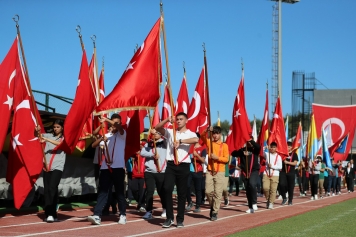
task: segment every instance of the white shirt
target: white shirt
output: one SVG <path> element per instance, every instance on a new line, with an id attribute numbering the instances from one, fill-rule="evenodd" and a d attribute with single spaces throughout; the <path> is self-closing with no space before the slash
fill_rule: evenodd
<path id="1" fill-rule="evenodd" d="M 113 162 L 111 166 L 109 167 L 114 168 L 125 168 L 125 161 L 124 157 L 125 153 L 126 135 L 126 131 L 124 130 L 123 136 L 122 134 L 121 136 L 119 132 L 117 132 L 110 137 L 108 139 L 108 149 L 110 157 L 110 158 Z M 102 163 L 101 169 L 108 169 L 106 162 L 106 160 L 105 159 Z"/>
<path id="2" fill-rule="evenodd" d="M 98 159 L 102 159 L 102 157 L 100 153 L 100 150 L 101 148 L 105 150 L 105 146 L 104 141 L 101 141 L 97 147 L 95 149 L 95 153 L 93 161 L 93 164 L 99 164 L 98 161 Z M 109 138 L 110 137 L 114 134 L 110 133 L 107 133 L 106 135 L 105 133 L 105 137 Z M 108 145 L 109 141 L 109 139 L 107 142 Z M 100 154 L 100 158 L 99 156 Z"/>
<path id="3" fill-rule="evenodd" d="M 187 163 L 191 163 L 191 159 L 189 158 L 189 154 L 190 146 L 193 144 L 186 144 L 182 143 L 184 144 L 180 144 L 177 150 L 178 160 L 179 164 L 180 162 Z M 166 157 L 167 161 L 174 161 L 174 156 L 173 151 L 174 153 L 173 134 L 173 130 L 171 129 L 166 129 L 165 131 L 165 135 L 164 135 L 167 139 L 168 143 L 167 150 L 167 155 Z M 197 137 L 196 133 L 192 132 L 188 129 L 184 132 L 182 132 L 176 131 L 176 141 L 192 138 L 193 138 Z"/>
<path id="4" fill-rule="evenodd" d="M 282 159 L 280 155 L 277 154 L 279 153 L 274 153 L 274 154 L 266 152 L 265 154 L 266 160 L 266 167 L 265 174 L 269 176 L 269 175 L 274 176 L 279 176 L 279 173 L 282 168 Z M 271 164 L 271 168 L 268 168 L 268 164 L 269 160 Z"/>

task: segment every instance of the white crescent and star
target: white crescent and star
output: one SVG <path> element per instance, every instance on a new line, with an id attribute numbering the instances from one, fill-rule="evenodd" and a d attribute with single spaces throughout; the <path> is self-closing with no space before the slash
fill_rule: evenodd
<path id="1" fill-rule="evenodd" d="M 170 104 L 169 104 L 165 102 L 164 101 L 163 107 L 168 111 L 168 115 L 170 118 L 171 114 L 171 108 Z"/>
<path id="2" fill-rule="evenodd" d="M 345 126 L 344 122 L 341 119 L 333 117 L 327 119 L 323 122 L 322 127 L 324 130 L 328 125 L 333 124 L 335 124 L 339 126 L 341 130 L 341 133 L 338 139 L 339 139 L 344 135 L 345 131 Z"/>
<path id="3" fill-rule="evenodd" d="M 13 79 L 16 75 L 16 68 L 11 74 L 9 80 L 9 89 L 11 84 L 11 83 Z"/>
<path id="4" fill-rule="evenodd" d="M 16 146 L 22 146 L 23 145 L 19 140 L 19 138 L 20 134 L 18 134 L 14 137 L 13 138 L 12 144 L 14 151 L 16 148 Z"/>
<path id="5" fill-rule="evenodd" d="M 240 116 L 241 114 L 239 110 L 240 110 L 239 108 L 236 112 L 235 110 L 235 114 L 234 117 L 237 118 L 238 118 L 239 114 Z"/>
<path id="6" fill-rule="evenodd" d="M 133 66 L 135 63 L 135 61 L 131 63 L 132 62 L 130 62 L 125 71 L 125 74 L 128 70 L 133 69 L 134 69 Z"/>
<path id="7" fill-rule="evenodd" d="M 11 109 L 13 102 L 13 98 L 7 95 L 7 100 L 2 104 L 7 104 L 9 107 L 9 111 Z"/>

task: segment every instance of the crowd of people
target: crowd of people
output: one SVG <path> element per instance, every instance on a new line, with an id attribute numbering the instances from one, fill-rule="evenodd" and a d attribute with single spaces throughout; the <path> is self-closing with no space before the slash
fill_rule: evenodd
<path id="1" fill-rule="evenodd" d="M 94 131 L 95 139 L 91 146 L 96 149 L 94 158 L 95 172 L 98 187 L 97 202 L 92 215 L 87 217 L 88 221 L 96 225 L 100 225 L 102 216 L 109 215 L 110 205 L 113 214 L 119 213 L 119 224 L 127 224 L 126 207 L 135 199 L 137 211 L 145 213 L 142 218 L 148 220 L 153 218 L 154 207 L 153 202 L 155 190 L 157 191 L 162 209 L 161 216 L 166 218 L 161 227 L 168 228 L 176 222 L 176 227 L 184 227 L 184 216 L 186 211 L 201 212 L 201 205 L 207 202 L 210 208 L 210 221 L 217 221 L 222 200 L 227 207 L 231 195 L 240 196 L 240 184 L 245 188 L 248 207 L 245 213 L 254 213 L 258 208 L 256 198 L 266 196 L 266 209 L 273 209 L 278 195 L 282 205 L 293 205 L 293 200 L 296 178 L 301 196 L 305 196 L 310 189 L 312 200 L 341 194 L 341 184 L 347 185 L 348 192 L 354 192 L 355 171 L 353 161 L 348 162 L 346 167 L 342 166 L 341 161 L 336 162 L 332 161 L 331 167 L 327 167 L 321 156 L 311 159 L 298 159 L 298 155 L 292 149 L 292 143 L 288 141 L 289 157 L 282 157 L 278 152 L 278 146 L 277 142 L 271 142 L 265 155 L 260 157 L 260 149 L 267 149 L 255 142 L 252 136 L 241 149 L 229 152 L 228 145 L 221 140 L 221 130 L 219 126 L 210 127 L 200 134 L 190 131 L 186 126 L 188 119 L 186 114 L 182 112 L 161 122 L 149 131 L 148 139 L 141 139 L 141 149 L 125 163 L 125 146 L 127 134 L 121 123 L 121 117 L 117 114 L 113 114 L 110 119 L 104 118 L 100 119 L 101 124 L 108 124 L 109 132 L 104 135 L 99 135 L 100 126 Z M 52 222 L 57 221 L 56 207 L 58 196 L 58 187 L 65 161 L 65 153 L 56 148 L 63 138 L 63 121 L 58 120 L 54 122 L 52 134 L 42 134 L 42 141 L 46 143 L 45 152 L 49 170 L 44 177 L 45 206 L 46 222 Z M 174 219 L 173 192 L 176 186 L 177 214 Z M 168 128 L 167 124 L 174 124 L 178 127 L 175 130 Z M 194 203 L 191 194 L 193 189 L 195 198 Z M 41 128 L 37 127 L 34 132 L 39 133 Z"/>

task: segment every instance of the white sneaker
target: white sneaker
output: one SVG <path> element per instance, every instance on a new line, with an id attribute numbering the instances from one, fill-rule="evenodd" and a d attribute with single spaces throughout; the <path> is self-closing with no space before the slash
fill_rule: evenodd
<path id="1" fill-rule="evenodd" d="M 126 222 L 127 220 L 125 215 L 120 215 L 120 221 L 119 219 L 118 224 L 126 224 Z"/>
<path id="2" fill-rule="evenodd" d="M 278 200 L 282 200 L 283 199 L 281 195 L 279 195 Z"/>
<path id="3" fill-rule="evenodd" d="M 341 195 L 341 192 L 339 190 L 338 195 Z"/>
<path id="4" fill-rule="evenodd" d="M 268 207 L 268 209 L 273 209 L 273 204 L 271 202 Z"/>
<path id="5" fill-rule="evenodd" d="M 245 212 L 248 213 L 254 213 L 254 209 L 249 209 Z"/>
<path id="6" fill-rule="evenodd" d="M 88 221 L 95 225 L 99 225 L 101 224 L 101 220 L 99 216 L 95 215 L 91 216 L 88 216 L 87 219 Z"/>
<path id="7" fill-rule="evenodd" d="M 161 216 L 162 217 L 166 218 L 166 209 L 163 209 Z"/>
<path id="8" fill-rule="evenodd" d="M 253 204 L 252 206 L 254 211 L 257 211 L 258 209 L 257 204 Z"/>
<path id="9" fill-rule="evenodd" d="M 53 223 L 54 221 L 54 220 L 53 216 L 48 216 L 46 220 L 48 224 L 49 223 Z"/>
<path id="10" fill-rule="evenodd" d="M 335 196 L 335 193 L 332 193 L 332 196 Z"/>
<path id="11" fill-rule="evenodd" d="M 330 196 L 330 195 L 329 191 L 326 195 L 326 196 Z"/>
<path id="12" fill-rule="evenodd" d="M 318 195 L 315 195 L 314 198 L 314 200 L 318 200 Z"/>
<path id="13" fill-rule="evenodd" d="M 313 196 L 309 199 L 314 200 L 315 200 L 315 197 Z"/>

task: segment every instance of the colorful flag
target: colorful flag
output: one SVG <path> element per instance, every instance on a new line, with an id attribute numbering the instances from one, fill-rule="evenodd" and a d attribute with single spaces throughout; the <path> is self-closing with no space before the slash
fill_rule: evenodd
<path id="1" fill-rule="evenodd" d="M 81 134 L 84 125 L 88 118 L 92 113 L 96 105 L 95 95 L 90 84 L 87 59 L 85 49 L 82 55 L 82 59 L 78 82 L 76 93 L 74 100 L 66 118 L 64 124 L 64 131 L 63 133 L 64 139 L 60 145 L 59 145 L 58 149 L 65 151 L 67 154 L 71 154 L 75 148 Z"/>
<path id="2" fill-rule="evenodd" d="M 332 167 L 331 159 L 330 156 L 327 144 L 326 133 L 326 132 L 323 128 L 322 131 L 322 152 L 323 160 L 325 163 L 327 167 L 331 169 Z"/>
<path id="3" fill-rule="evenodd" d="M 228 144 L 230 154 L 233 150 L 238 150 L 243 147 L 248 140 L 250 140 L 251 128 L 246 111 L 245 103 L 244 86 L 244 74 L 242 71 L 242 75 L 238 89 L 237 96 L 236 96 L 233 109 L 231 131 L 231 135 L 227 137 L 226 143 Z"/>
<path id="4" fill-rule="evenodd" d="M 280 99 L 278 96 L 273 118 L 272 121 L 269 136 L 268 144 L 271 144 L 271 142 L 276 142 L 277 144 L 277 153 L 282 156 L 284 160 L 289 154 L 287 145 L 287 141 L 285 132 L 283 116 L 281 102 L 280 104 Z"/>
<path id="5" fill-rule="evenodd" d="M 96 112 L 113 111 L 119 109 L 154 109 L 156 106 L 160 97 L 160 91 L 159 89 L 161 81 L 161 67 L 160 44 L 160 37 L 161 16 L 157 21 L 145 40 L 141 47 L 137 50 L 120 79 L 112 91 L 96 109 Z"/>
<path id="6" fill-rule="evenodd" d="M 257 142 L 261 147 L 260 152 L 260 156 L 264 158 L 265 152 L 268 152 L 268 148 L 267 150 L 268 144 L 267 144 L 269 132 L 268 130 L 269 126 L 269 120 L 268 113 L 269 115 L 268 104 L 268 88 L 266 91 L 266 96 L 264 114 L 263 119 L 261 123 L 261 125 L 260 132 L 258 137 Z M 263 148 L 265 149 L 262 149 Z"/>
<path id="7" fill-rule="evenodd" d="M 188 119 L 187 128 L 193 132 L 195 132 L 199 131 L 200 133 L 204 131 L 204 126 L 207 127 L 207 111 L 205 97 L 206 99 L 205 88 L 205 71 L 204 67 L 203 67 L 196 86 L 193 97 L 188 110 Z"/>
<path id="8" fill-rule="evenodd" d="M 307 144 L 307 148 L 308 152 L 307 154 L 310 159 L 313 160 L 314 160 L 315 155 L 316 156 L 319 149 L 318 148 L 318 142 L 316 128 L 315 124 L 314 113 L 312 113 L 311 118 L 311 120 L 309 132 Z"/>
<path id="9" fill-rule="evenodd" d="M 0 115 L 1 113 L 0 120 L 1 125 L 0 128 L 0 150 L 1 152 L 5 141 L 8 130 L 8 125 L 10 121 L 10 117 L 13 106 L 14 83 L 14 79 L 20 75 L 20 73 L 16 67 L 18 60 L 18 38 L 16 37 L 9 51 L 4 59 L 1 64 L 0 69 Z"/>
<path id="10" fill-rule="evenodd" d="M 187 85 L 186 78 L 186 74 L 184 70 L 184 76 L 181 85 L 178 95 L 176 104 L 175 109 L 175 114 L 176 114 L 180 112 L 184 112 L 184 113 L 188 114 L 189 104 L 189 99 Z"/>

